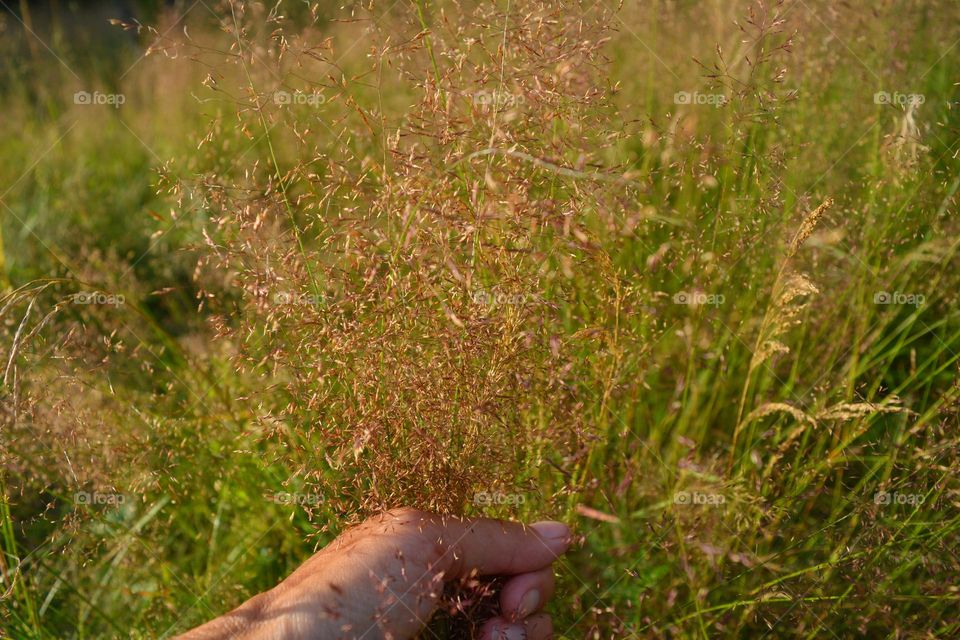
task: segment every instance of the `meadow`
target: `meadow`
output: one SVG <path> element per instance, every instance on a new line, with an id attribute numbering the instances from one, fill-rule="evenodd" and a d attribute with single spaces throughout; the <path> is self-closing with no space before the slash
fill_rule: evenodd
<path id="1" fill-rule="evenodd" d="M 880 0 L 865 4 L 807 0 L 657 0 L 614 3 L 567 0 L 271 2 L 201 0 L 197 3 L 141 3 L 137 14 L 23 2 L 0 11 L 0 367 L 0 638 L 163 638 L 185 631 L 273 585 L 346 527 L 400 504 L 458 515 L 562 520 L 575 529 L 578 544 L 558 565 L 560 585 L 550 610 L 558 638 L 952 638 L 960 636 L 960 257 L 960 5 L 950 0 Z M 476 604 L 451 602 L 423 638 L 468 638 Z"/>

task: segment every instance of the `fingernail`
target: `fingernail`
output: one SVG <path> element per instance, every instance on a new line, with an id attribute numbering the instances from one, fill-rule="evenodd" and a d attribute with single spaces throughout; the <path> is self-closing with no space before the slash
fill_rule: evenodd
<path id="1" fill-rule="evenodd" d="M 497 629 L 495 637 L 498 640 L 526 640 L 526 633 L 523 627 L 516 625 L 510 625 L 508 626 L 502 626 Z"/>
<path id="2" fill-rule="evenodd" d="M 528 616 L 535 611 L 536 611 L 540 604 L 540 592 L 536 589 L 531 589 L 524 594 L 519 603 L 517 614 L 520 619 Z"/>
<path id="3" fill-rule="evenodd" d="M 564 523 L 555 521 L 544 521 L 532 524 L 531 528 L 535 530 L 554 553 L 559 555 L 565 552 L 569 545 L 571 532 L 569 528 Z"/>

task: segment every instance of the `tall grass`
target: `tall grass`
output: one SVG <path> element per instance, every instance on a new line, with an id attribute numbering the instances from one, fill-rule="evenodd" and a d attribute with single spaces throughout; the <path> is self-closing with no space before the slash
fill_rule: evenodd
<path id="1" fill-rule="evenodd" d="M 60 142 L 18 181 L 28 147 L 8 137 L 0 156 L 7 193 L 3 232 L 6 266 L 2 502 L 3 629 L 17 638 L 160 636 L 183 630 L 270 586 L 337 532 L 370 512 L 402 504 L 471 515 L 565 519 L 577 528 L 582 545 L 561 566 L 563 589 L 553 616 L 561 637 L 956 636 L 957 511 L 957 186 L 957 7 L 937 0 L 879 3 L 869 12 L 825 2 L 650 3 L 625 5 L 511 0 L 497 3 L 417 3 L 336 9 L 319 4 L 226 2 L 187 19 L 188 29 L 138 30 L 154 52 L 116 85 L 131 100 L 118 110 L 79 110 L 68 103 L 84 79 L 48 91 L 44 113 L 27 77 L 4 93 L 17 114 L 12 127 Z M 113 304 L 77 304 L 76 294 L 95 292 Z"/>

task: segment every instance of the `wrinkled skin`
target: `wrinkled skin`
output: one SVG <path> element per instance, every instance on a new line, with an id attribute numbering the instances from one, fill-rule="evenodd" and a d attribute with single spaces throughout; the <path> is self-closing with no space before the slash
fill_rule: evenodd
<path id="1" fill-rule="evenodd" d="M 475 575 L 507 577 L 499 596 L 500 614 L 482 625 L 481 640 L 544 640 L 553 636 L 550 617 L 540 611 L 555 589 L 551 563 L 570 546 L 571 531 L 559 522 L 543 522 L 528 526 L 519 523 L 485 519 L 469 520 L 439 516 L 410 509 L 399 509 L 377 516 L 346 532 L 299 567 L 275 588 L 252 598 L 238 608 L 179 637 L 185 640 L 233 638 L 256 640 L 328 639 L 401 640 L 413 638 L 423 629 L 436 609 L 445 582 Z"/>

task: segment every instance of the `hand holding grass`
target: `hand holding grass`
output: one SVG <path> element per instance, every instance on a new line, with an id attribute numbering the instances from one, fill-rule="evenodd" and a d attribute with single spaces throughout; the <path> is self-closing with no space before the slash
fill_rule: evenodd
<path id="1" fill-rule="evenodd" d="M 482 625 L 481 640 L 542 640 L 552 637 L 551 618 L 540 611 L 555 589 L 551 563 L 570 546 L 570 530 L 560 522 L 540 522 L 528 527 L 519 523 L 485 519 L 471 520 L 439 516 L 403 508 L 376 517 L 349 530 L 308 560 L 276 587 L 251 599 L 238 608 L 181 636 L 185 640 L 230 638 L 257 639 L 378 639 L 401 640 L 416 637 L 434 613 L 446 582 L 474 575 L 508 576 L 499 595 L 500 614 Z"/>

